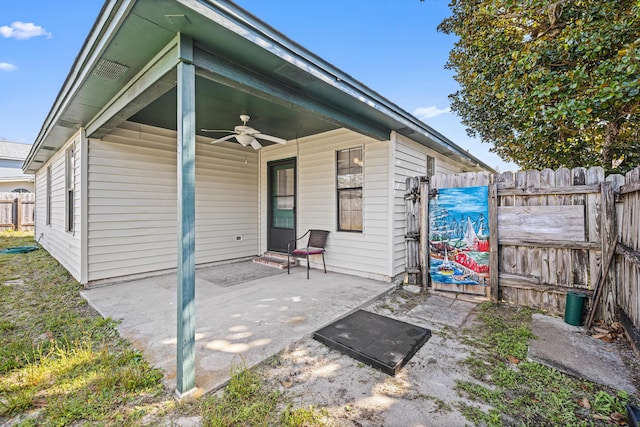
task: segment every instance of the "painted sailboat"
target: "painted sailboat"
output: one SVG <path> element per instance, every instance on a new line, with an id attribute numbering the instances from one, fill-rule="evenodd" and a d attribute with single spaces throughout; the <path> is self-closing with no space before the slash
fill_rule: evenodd
<path id="1" fill-rule="evenodd" d="M 472 246 L 479 240 L 476 232 L 475 231 L 470 217 L 467 217 L 467 224 L 463 239 L 467 246 Z"/>
<path id="2" fill-rule="evenodd" d="M 444 275 L 453 275 L 454 273 L 454 269 L 451 262 L 449 260 L 446 245 L 445 247 L 444 254 L 444 258 L 441 265 L 438 268 L 438 273 Z"/>
<path id="3" fill-rule="evenodd" d="M 477 234 L 475 230 L 470 217 L 467 217 L 467 223 L 463 239 L 467 246 L 473 250 L 479 252 L 489 252 L 489 242 L 484 235 L 483 224 L 484 219 L 482 215 L 481 215 L 478 221 L 479 223 L 479 229 Z"/>

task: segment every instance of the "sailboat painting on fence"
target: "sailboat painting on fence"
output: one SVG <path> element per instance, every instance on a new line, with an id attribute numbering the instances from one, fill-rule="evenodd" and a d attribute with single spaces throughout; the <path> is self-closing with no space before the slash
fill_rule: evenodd
<path id="1" fill-rule="evenodd" d="M 444 188 L 435 190 L 429 202 L 429 231 L 430 275 L 433 289 L 485 295 L 489 285 L 489 255 L 488 186 L 460 188 Z"/>

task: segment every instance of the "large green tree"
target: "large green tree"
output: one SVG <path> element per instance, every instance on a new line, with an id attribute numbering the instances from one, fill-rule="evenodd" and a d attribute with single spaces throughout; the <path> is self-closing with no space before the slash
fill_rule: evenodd
<path id="1" fill-rule="evenodd" d="M 446 66 L 453 70 L 462 89 L 450 96 L 453 110 L 458 113 L 471 135 L 493 144 L 492 150 L 505 160 L 513 161 L 523 168 L 551 168 L 601 165 L 609 172 L 625 172 L 640 163 L 640 0 L 451 0 L 452 16 L 444 20 L 438 28 L 442 32 L 459 36 Z"/>

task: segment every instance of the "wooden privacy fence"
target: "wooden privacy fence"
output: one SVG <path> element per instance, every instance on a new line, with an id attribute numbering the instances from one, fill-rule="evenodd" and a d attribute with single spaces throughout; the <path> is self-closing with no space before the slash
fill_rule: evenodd
<path id="1" fill-rule="evenodd" d="M 5 230 L 10 229 L 20 231 L 25 231 L 34 230 L 35 193 L 20 193 L 2 192 L 0 195 L 0 230 Z"/>
<path id="2" fill-rule="evenodd" d="M 605 176 L 602 167 L 534 171 L 510 172 L 494 175 L 485 172 L 434 176 L 430 178 L 408 178 L 407 183 L 407 280 L 428 285 L 428 195 L 430 189 L 488 186 L 491 255 L 490 268 L 490 288 L 487 293 L 492 299 L 543 310 L 556 314 L 563 314 L 567 292 L 575 292 L 588 297 L 590 310 L 599 287 L 597 317 L 610 321 L 618 319 L 632 325 L 636 331 L 640 328 L 640 166 L 624 176 L 618 175 Z"/>
<path id="3" fill-rule="evenodd" d="M 612 299 L 617 302 L 616 309 L 616 317 L 622 322 L 625 329 L 631 335 L 632 341 L 636 347 L 636 353 L 640 353 L 638 346 L 640 342 L 640 213 L 640 166 L 626 174 L 624 183 L 617 193 L 617 203 L 618 243 L 616 247 L 615 279 L 617 284 L 615 288 L 618 294 L 612 295 Z"/>
<path id="4" fill-rule="evenodd" d="M 499 249 L 499 295 L 505 301 L 560 314 L 564 312 L 566 292 L 573 291 L 592 297 L 598 276 L 602 269 L 602 260 L 611 251 L 615 233 L 615 215 L 613 203 L 613 184 L 605 180 L 603 168 L 587 169 L 577 168 L 572 170 L 566 169 L 507 173 L 496 176 L 497 198 L 497 234 Z"/>

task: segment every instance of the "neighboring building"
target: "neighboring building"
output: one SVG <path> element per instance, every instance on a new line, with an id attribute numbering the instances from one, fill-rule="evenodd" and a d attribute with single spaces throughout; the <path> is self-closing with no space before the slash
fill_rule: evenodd
<path id="1" fill-rule="evenodd" d="M 31 148 L 31 145 L 5 141 L 0 141 L 0 193 L 7 192 L 34 192 L 34 179 L 33 175 L 23 173 L 22 168 L 24 162 Z"/>
<path id="2" fill-rule="evenodd" d="M 405 178 L 428 173 L 454 173 L 492 169 L 421 121 L 230 2 L 127 0 L 106 2 L 45 121 L 26 162 L 24 172 L 36 174 L 36 234 L 41 244 L 84 284 L 175 268 L 194 270 L 185 259 L 200 264 L 254 257 L 268 250 L 283 251 L 287 240 L 313 227 L 330 230 L 326 259 L 328 270 L 392 281 L 402 278 L 405 260 Z M 209 142 L 228 133 L 207 133 L 200 129 L 234 129 L 243 113 L 252 117 L 246 125 L 287 141 L 286 145 L 259 138 L 262 149 L 243 146 L 233 139 L 214 144 Z M 239 136 L 243 145 L 253 142 L 251 136 Z"/>

